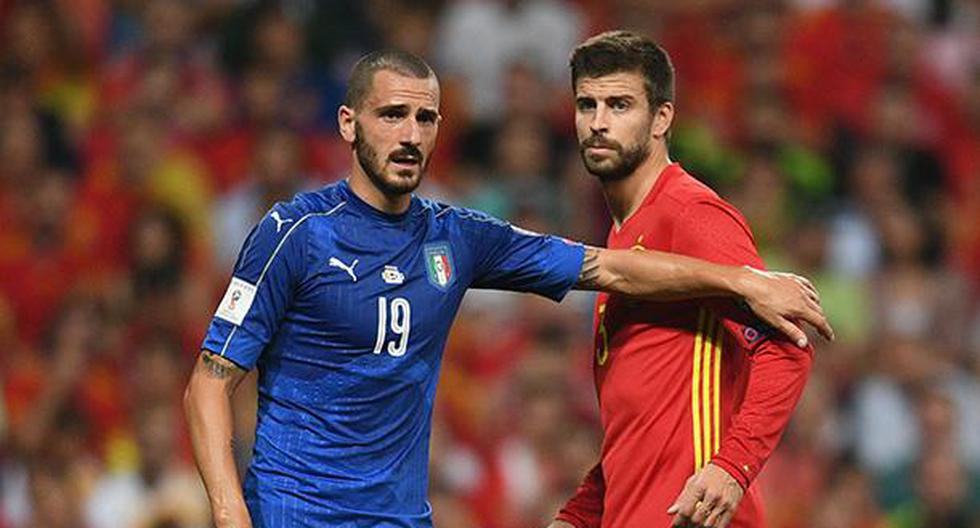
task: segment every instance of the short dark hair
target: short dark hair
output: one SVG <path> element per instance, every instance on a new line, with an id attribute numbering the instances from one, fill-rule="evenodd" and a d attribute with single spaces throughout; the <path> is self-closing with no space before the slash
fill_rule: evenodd
<path id="1" fill-rule="evenodd" d="M 345 97 L 344 104 L 351 108 L 356 108 L 361 105 L 372 87 L 374 75 L 377 71 L 386 70 L 393 71 L 399 74 L 420 79 L 435 77 L 434 71 L 423 59 L 413 54 L 399 50 L 382 50 L 372 52 L 359 59 L 351 72 Z"/>
<path id="2" fill-rule="evenodd" d="M 607 31 L 593 36 L 575 48 L 571 55 L 570 64 L 573 90 L 581 77 L 598 77 L 615 73 L 626 72 L 640 73 L 643 77 L 651 112 L 666 102 L 674 102 L 674 69 L 669 56 L 663 48 L 644 36 L 625 30 Z"/>

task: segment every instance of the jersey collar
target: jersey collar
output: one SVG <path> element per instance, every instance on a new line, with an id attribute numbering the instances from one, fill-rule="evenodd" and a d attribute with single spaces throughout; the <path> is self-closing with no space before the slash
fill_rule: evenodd
<path id="1" fill-rule="evenodd" d="M 387 213 L 379 210 L 367 203 L 353 192 L 350 188 L 347 179 L 340 181 L 340 188 L 350 206 L 357 211 L 367 217 L 382 223 L 391 224 L 399 224 L 405 222 L 409 217 L 419 206 L 419 200 L 413 193 L 409 207 L 405 212 L 397 214 Z"/>

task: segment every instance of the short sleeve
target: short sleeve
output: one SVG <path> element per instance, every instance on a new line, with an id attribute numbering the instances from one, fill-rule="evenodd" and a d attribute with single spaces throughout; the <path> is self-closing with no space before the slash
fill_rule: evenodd
<path id="1" fill-rule="evenodd" d="M 672 240 L 672 252 L 720 264 L 736 266 L 748 265 L 758 269 L 765 269 L 765 265 L 758 253 L 750 230 L 742 215 L 733 207 L 720 199 L 698 201 L 688 206 L 675 224 Z M 709 302 L 711 308 L 723 319 L 723 323 L 729 333 L 744 349 L 751 351 L 776 333 L 772 328 L 762 322 L 744 304 L 730 301 Z"/>
<path id="2" fill-rule="evenodd" d="M 244 243 L 237 260 L 230 283 L 214 315 L 201 348 L 223 356 L 247 370 L 254 367 L 262 351 L 275 335 L 282 320 L 292 301 L 297 287 L 305 273 L 306 232 L 305 219 L 297 211 L 283 204 L 277 204 L 253 229 Z"/>
<path id="3" fill-rule="evenodd" d="M 467 240 L 476 259 L 473 287 L 535 293 L 559 302 L 576 282 L 580 273 L 584 255 L 584 246 L 559 237 L 534 233 L 485 215 L 481 221 L 473 220 Z"/>

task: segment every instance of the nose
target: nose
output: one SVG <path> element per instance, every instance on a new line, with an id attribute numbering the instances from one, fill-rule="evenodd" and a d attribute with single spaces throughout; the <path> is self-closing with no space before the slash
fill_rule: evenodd
<path id="1" fill-rule="evenodd" d="M 609 127 L 608 120 L 608 113 L 604 105 L 598 105 L 593 113 L 590 128 L 593 135 L 600 135 L 608 132 Z"/>
<path id="2" fill-rule="evenodd" d="M 405 144 L 409 144 L 417 147 L 421 142 L 421 129 L 419 123 L 414 119 L 406 119 L 401 131 L 400 143 Z"/>

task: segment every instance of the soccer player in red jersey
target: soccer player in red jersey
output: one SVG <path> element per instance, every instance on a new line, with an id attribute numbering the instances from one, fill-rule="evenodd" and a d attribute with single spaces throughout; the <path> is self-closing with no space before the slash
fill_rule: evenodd
<path id="1" fill-rule="evenodd" d="M 810 369 L 812 349 L 806 344 L 785 341 L 736 304 L 720 300 L 664 303 L 635 301 L 616 294 L 600 293 L 596 303 L 594 375 L 604 435 L 600 462 L 590 471 L 576 493 L 560 511 L 553 527 L 653 528 L 668 526 L 720 526 L 757 527 L 765 525 L 759 497 L 752 483 L 779 440 L 804 387 Z M 576 126 L 582 157 L 588 171 L 599 178 L 614 222 L 608 237 L 608 248 L 674 252 L 724 264 L 764 268 L 747 223 L 736 209 L 669 159 L 667 142 L 674 113 L 673 68 L 666 52 L 650 40 L 626 31 L 599 34 L 579 46 L 572 55 L 571 68 L 576 100 Z"/>

